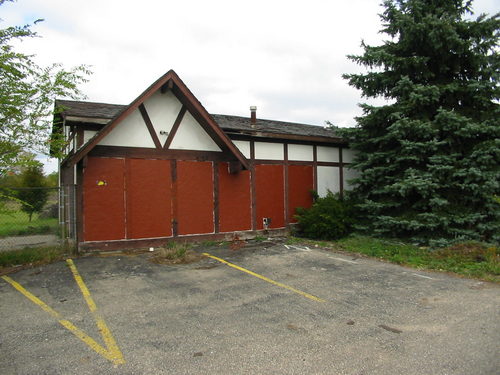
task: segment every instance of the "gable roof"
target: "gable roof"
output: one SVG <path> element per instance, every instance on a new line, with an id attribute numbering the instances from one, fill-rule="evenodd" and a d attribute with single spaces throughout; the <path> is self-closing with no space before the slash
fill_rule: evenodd
<path id="1" fill-rule="evenodd" d="M 249 135 L 266 134 L 285 138 L 290 136 L 299 138 L 302 137 L 312 140 L 319 140 L 331 143 L 345 143 L 345 140 L 335 134 L 333 130 L 324 128 L 320 126 L 264 119 L 257 118 L 256 123 L 253 127 L 249 117 L 236 116 L 232 115 L 211 114 L 211 116 L 222 130 L 229 134 L 237 133 Z M 125 109 L 125 105 L 110 104 L 64 100 L 57 100 L 55 105 L 62 108 L 61 115 L 69 120 L 76 118 L 86 118 L 91 122 L 96 122 L 100 120 L 109 121 Z"/>
<path id="2" fill-rule="evenodd" d="M 111 119 L 108 123 L 91 139 L 73 154 L 68 157 L 65 161 L 72 165 L 78 162 L 84 157 L 107 135 L 124 119 L 134 111 L 158 90 L 164 90 L 171 89 L 176 96 L 220 148 L 224 151 L 230 152 L 241 164 L 245 169 L 249 168 L 248 161 L 217 124 L 214 120 L 174 71 L 170 70 L 155 82 L 140 95 L 130 104 L 126 106 L 122 106 L 99 103 L 73 102 L 65 101 L 58 101 L 59 105 L 67 106 L 69 103 L 69 108 L 62 111 L 61 116 L 66 118 L 71 114 L 75 117 L 84 117 L 89 118 L 91 113 L 95 114 L 94 118 Z"/>

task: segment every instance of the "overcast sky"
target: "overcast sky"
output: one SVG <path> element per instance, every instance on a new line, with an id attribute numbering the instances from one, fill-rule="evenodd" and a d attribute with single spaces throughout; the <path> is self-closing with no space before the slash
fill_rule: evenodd
<path id="1" fill-rule="evenodd" d="M 67 68 L 81 64 L 89 64 L 94 73 L 82 88 L 90 101 L 128 104 L 154 81 L 170 69 L 174 69 L 210 113 L 249 116 L 249 105 L 258 105 L 257 116 L 262 118 L 322 125 L 328 120 L 339 126 L 353 126 L 360 111 L 356 105 L 364 100 L 358 91 L 348 86 L 341 74 L 357 72 L 362 69 L 346 58 L 346 54 L 361 54 L 360 40 L 372 45 L 380 44 L 385 37 L 377 32 L 381 27 L 378 14 L 382 12 L 379 0 L 354 0 L 344 1 L 322 0 L 254 0 L 250 1 L 200 0 L 161 1 L 147 0 L 20 0 L 0 6 L 1 27 L 31 23 L 40 17 L 46 20 L 31 28 L 43 37 L 22 42 L 19 48 L 28 53 L 37 55 L 35 60 L 43 66 L 57 61 Z M 475 0 L 474 13 L 494 13 L 500 10 L 497 0 Z"/>

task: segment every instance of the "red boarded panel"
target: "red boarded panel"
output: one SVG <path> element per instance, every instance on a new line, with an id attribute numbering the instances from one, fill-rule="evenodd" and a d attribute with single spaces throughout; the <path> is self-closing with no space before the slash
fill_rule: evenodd
<path id="1" fill-rule="evenodd" d="M 212 162 L 182 161 L 177 161 L 177 211 L 178 231 L 179 235 L 191 234 L 214 233 L 214 228 L 213 174 L 212 166 Z"/>
<path id="2" fill-rule="evenodd" d="M 132 239 L 162 237 L 167 237 L 172 235 L 171 221 L 172 221 L 171 208 L 171 185 L 170 160 L 126 159 L 127 168 L 126 193 L 127 205 L 127 238 Z"/>
<path id="3" fill-rule="evenodd" d="M 84 224 L 83 233 L 84 241 L 116 240 L 125 238 L 125 215 L 124 192 L 124 170 L 125 160 L 116 158 L 105 158 L 89 157 L 83 176 L 83 185 L 84 189 L 83 198 L 83 219 Z"/>
<path id="4" fill-rule="evenodd" d="M 288 168 L 288 194 L 289 222 L 297 222 L 294 218 L 296 207 L 310 208 L 313 202 L 311 192 L 314 188 L 313 171 L 313 167 L 311 166 L 290 165 Z"/>
<path id="5" fill-rule="evenodd" d="M 251 204 L 250 181 L 250 175 L 249 171 L 242 171 L 231 175 L 228 170 L 228 163 L 220 163 L 219 168 L 219 228 L 220 232 L 226 232 L 246 230 L 251 230 Z"/>
<path id="6" fill-rule="evenodd" d="M 284 213 L 284 171 L 282 165 L 258 165 L 255 167 L 256 187 L 256 209 L 257 229 L 263 229 L 263 218 L 271 218 L 271 223 L 269 228 L 281 228 L 285 226 Z"/>

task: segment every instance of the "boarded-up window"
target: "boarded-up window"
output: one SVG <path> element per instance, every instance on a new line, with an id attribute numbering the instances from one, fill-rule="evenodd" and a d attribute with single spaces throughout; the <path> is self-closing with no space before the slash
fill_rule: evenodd
<path id="1" fill-rule="evenodd" d="M 179 161 L 177 164 L 177 178 L 178 232 L 180 235 L 193 234 L 214 233 L 214 227 L 213 207 L 214 207 L 212 162 Z"/>
<path id="2" fill-rule="evenodd" d="M 126 159 L 127 224 L 127 238 L 136 239 L 140 238 L 167 237 L 172 235 L 171 224 L 171 184 L 170 161 L 166 160 L 158 160 Z"/>
<path id="3" fill-rule="evenodd" d="M 125 160 L 120 158 L 103 158 L 89 157 L 84 173 L 84 177 L 83 186 L 84 190 L 83 199 L 83 209 L 84 223 L 83 232 L 84 241 L 116 240 L 125 239 L 124 181 L 124 168 Z"/>
<path id="4" fill-rule="evenodd" d="M 308 166 L 290 165 L 288 168 L 288 202 L 289 222 L 297 222 L 294 218 L 296 208 L 298 207 L 309 208 L 312 204 L 312 198 L 311 191 L 314 187 L 313 176 L 313 166 Z"/>
<path id="5" fill-rule="evenodd" d="M 255 168 L 256 190 L 256 203 L 257 229 L 263 229 L 263 218 L 271 218 L 270 228 L 281 228 L 285 226 L 284 213 L 284 171 L 282 165 L 257 165 Z"/>
<path id="6" fill-rule="evenodd" d="M 247 230 L 251 230 L 251 205 L 250 182 L 250 176 L 249 171 L 241 171 L 235 174 L 230 174 L 228 170 L 228 163 L 220 163 L 219 168 L 219 208 L 220 232 L 225 232 Z"/>

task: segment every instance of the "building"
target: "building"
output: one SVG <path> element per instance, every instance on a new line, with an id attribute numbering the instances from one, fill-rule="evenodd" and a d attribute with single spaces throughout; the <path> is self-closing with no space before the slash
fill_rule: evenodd
<path id="1" fill-rule="evenodd" d="M 151 85 L 129 105 L 118 105 L 75 101 L 57 100 L 52 137 L 63 136 L 66 142 L 65 156 L 60 162 L 60 177 L 63 194 L 61 216 L 65 224 L 65 236 L 76 243 L 81 250 L 98 250 L 159 246 L 172 239 L 229 239 L 237 235 L 240 239 L 266 230 L 268 234 L 281 233 L 294 221 L 295 207 L 309 207 L 312 203 L 311 189 L 323 196 L 327 191 L 342 192 L 354 172 L 348 168 L 353 155 L 344 141 L 330 130 L 315 126 L 257 119 L 255 107 L 251 107 L 251 118 L 209 114 L 172 69 Z"/>

